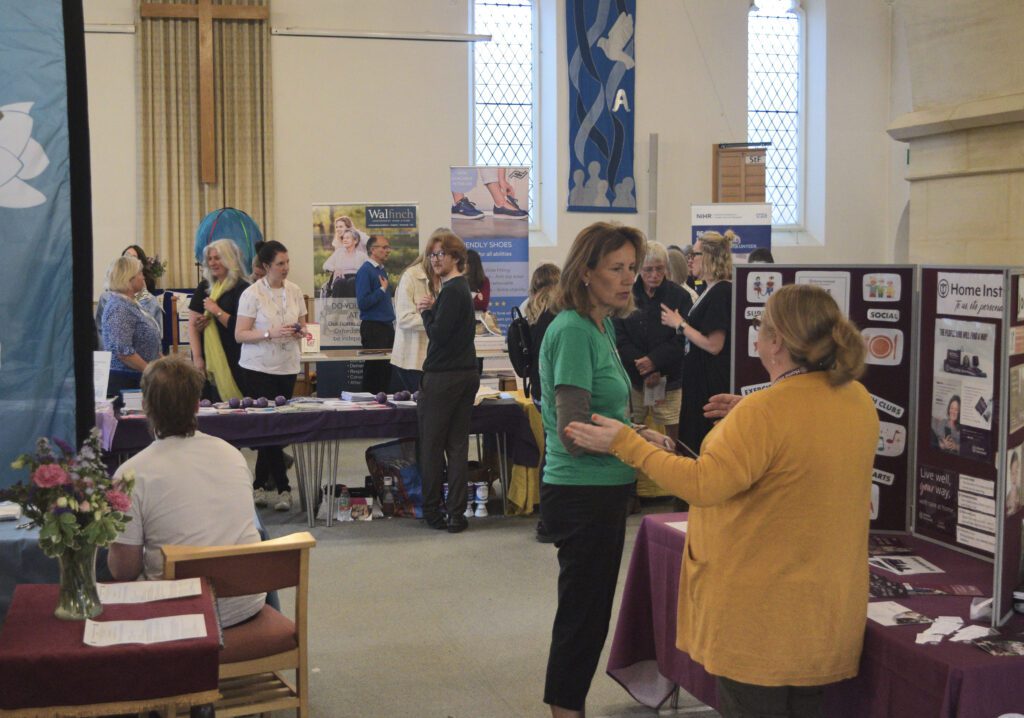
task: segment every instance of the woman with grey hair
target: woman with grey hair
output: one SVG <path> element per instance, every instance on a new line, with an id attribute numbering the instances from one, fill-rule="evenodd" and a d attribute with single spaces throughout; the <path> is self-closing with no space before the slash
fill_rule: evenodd
<path id="1" fill-rule="evenodd" d="M 127 254 L 114 260 L 107 272 L 108 291 L 104 295 L 100 330 L 102 345 L 112 354 L 107 396 L 117 396 L 123 389 L 138 389 L 142 372 L 148 364 L 160 356 L 160 331 L 156 320 L 144 311 L 136 299 L 136 295 L 145 287 L 141 260 Z"/>
<path id="2" fill-rule="evenodd" d="M 669 269 L 667 278 L 678 285 L 688 293 L 692 302 L 696 302 L 699 295 L 697 291 L 687 283 L 690 277 L 687 255 L 692 254 L 692 246 L 688 245 L 684 248 L 671 244 L 667 249 L 667 256 Z"/>
<path id="3" fill-rule="evenodd" d="M 203 278 L 193 294 L 189 306 L 189 320 L 188 331 L 193 364 L 202 372 L 207 381 L 204 390 L 204 398 L 223 401 L 243 397 L 236 378 L 241 348 L 235 337 L 236 316 L 240 296 L 249 285 L 246 279 L 240 250 L 231 239 L 221 239 L 207 245 L 203 254 Z"/>
<path id="4" fill-rule="evenodd" d="M 631 420 L 636 424 L 643 423 L 650 413 L 665 429 L 665 433 L 673 439 L 678 438 L 679 418 L 682 399 L 682 369 L 685 345 L 673 328 L 663 325 L 661 321 L 662 307 L 667 307 L 687 317 L 693 304 L 689 295 L 677 284 L 666 277 L 668 266 L 668 254 L 664 246 L 657 242 L 647 242 L 647 251 L 632 289 L 636 310 L 626 317 L 614 319 L 616 342 L 620 357 L 631 382 L 630 397 Z M 658 399 L 647 399 L 660 384 L 663 388 Z"/>

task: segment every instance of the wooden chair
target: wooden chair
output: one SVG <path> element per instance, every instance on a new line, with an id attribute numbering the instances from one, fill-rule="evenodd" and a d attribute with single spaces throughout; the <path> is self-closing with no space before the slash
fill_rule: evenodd
<path id="1" fill-rule="evenodd" d="M 167 545 L 161 547 L 165 558 L 164 576 L 168 579 L 196 577 L 209 577 L 219 598 L 224 598 L 296 587 L 294 622 L 270 606 L 265 606 L 254 618 L 244 623 L 224 629 L 219 674 L 220 699 L 215 707 L 217 717 L 223 718 L 284 709 L 295 708 L 300 718 L 308 716 L 307 613 L 309 562 L 309 551 L 317 542 L 309 532 L 298 532 L 287 536 L 254 544 L 206 547 Z M 281 671 L 295 669 L 294 686 L 281 675 Z"/>

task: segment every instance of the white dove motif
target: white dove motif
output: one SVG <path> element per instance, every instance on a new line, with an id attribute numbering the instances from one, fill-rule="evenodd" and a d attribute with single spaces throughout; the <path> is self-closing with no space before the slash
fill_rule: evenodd
<path id="1" fill-rule="evenodd" d="M 0 207 L 13 208 L 30 208 L 46 202 L 46 196 L 23 181 L 33 179 L 43 172 L 50 163 L 43 147 L 31 137 L 33 121 L 29 113 L 34 103 L 25 102 L 0 106 Z"/>
<path id="2" fill-rule="evenodd" d="M 610 61 L 622 63 L 626 69 L 632 69 L 635 64 L 634 59 L 623 50 L 633 37 L 634 31 L 633 18 L 627 13 L 623 12 L 618 17 L 606 36 L 599 38 L 596 43 L 599 48 L 603 50 Z"/>

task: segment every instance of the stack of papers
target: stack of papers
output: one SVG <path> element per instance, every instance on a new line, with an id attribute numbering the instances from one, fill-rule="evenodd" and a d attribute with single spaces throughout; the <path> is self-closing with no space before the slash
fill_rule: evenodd
<path id="1" fill-rule="evenodd" d="M 17 520 L 21 517 L 21 509 L 19 505 L 13 502 L 6 501 L 4 502 L 0 502 L 0 521 Z"/>
<path id="2" fill-rule="evenodd" d="M 963 625 L 963 618 L 956 616 L 940 616 L 932 622 L 930 626 L 916 636 L 916 644 L 931 644 L 936 645 L 940 643 L 943 637 L 959 631 Z"/>
<path id="3" fill-rule="evenodd" d="M 884 626 L 891 626 L 924 623 L 930 623 L 932 619 L 893 601 L 869 603 L 867 609 L 867 617 Z"/>
<path id="4" fill-rule="evenodd" d="M 376 401 L 375 395 L 368 392 L 358 392 L 342 391 L 341 396 L 341 400 L 352 402 L 372 402 Z"/>
<path id="5" fill-rule="evenodd" d="M 133 411 L 142 412 L 142 394 L 141 390 L 122 390 L 121 395 L 123 403 L 123 411 Z"/>
<path id="6" fill-rule="evenodd" d="M 905 575 L 939 573 L 944 573 L 944 571 L 928 561 L 918 556 L 908 555 L 901 556 L 873 556 L 868 559 L 869 565 L 898 575 Z"/>

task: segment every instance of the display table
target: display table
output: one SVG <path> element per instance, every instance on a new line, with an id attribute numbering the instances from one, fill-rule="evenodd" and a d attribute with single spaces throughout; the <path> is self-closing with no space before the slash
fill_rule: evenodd
<path id="1" fill-rule="evenodd" d="M 945 641 L 935 646 L 917 645 L 914 637 L 926 627 L 922 625 L 885 627 L 868 620 L 859 676 L 829 687 L 826 692 L 826 715 L 837 718 L 890 718 L 923 717 L 992 718 L 1024 709 L 1024 657 L 995 657 L 971 645 Z M 686 513 L 646 516 L 639 530 L 631 559 L 606 672 L 638 701 L 651 707 L 659 707 L 678 685 L 709 706 L 718 707 L 714 678 L 675 646 L 678 587 L 685 533 L 667 524 L 687 519 Z M 942 574 L 910 576 L 903 579 L 916 585 L 972 584 L 991 592 L 991 566 L 979 560 L 908 536 L 901 539 L 918 554 L 946 571 Z M 890 599 L 929 616 L 958 615 L 968 624 L 970 598 L 950 596 Z M 1024 617 L 1016 617 L 1000 631 L 1005 634 L 1024 632 Z"/>
<path id="2" fill-rule="evenodd" d="M 295 445 L 296 469 L 303 497 L 315 497 L 321 485 L 333 486 L 340 449 L 338 442 L 346 439 L 415 437 L 418 433 L 417 409 L 406 407 L 389 407 L 377 409 L 338 411 L 311 411 L 199 415 L 199 431 L 221 438 L 237 447 L 256 448 L 262 446 Z M 473 408 L 469 433 L 497 435 L 498 439 L 499 472 L 504 496 L 508 495 L 510 475 L 508 460 L 517 465 L 537 466 L 541 457 L 524 409 L 513 399 L 503 400 L 486 400 Z M 96 413 L 104 450 L 121 457 L 136 453 L 153 441 L 144 417 L 118 418 L 109 411 L 101 411 Z M 315 511 L 307 510 L 307 523 L 311 528 L 314 524 Z M 333 517 L 328 511 L 328 526 Z"/>
<path id="3" fill-rule="evenodd" d="M 168 705 L 195 706 L 214 702 L 218 696 L 218 666 L 220 634 L 210 586 L 204 581 L 201 596 L 139 604 L 106 605 L 95 621 L 130 620 L 199 613 L 205 616 L 207 637 L 146 645 L 136 644 L 94 648 L 83 643 L 85 621 L 62 621 L 53 616 L 58 594 L 58 585 L 19 585 L 0 633 L 0 711 L 14 711 L 10 715 L 84 716 L 145 711 Z"/>

